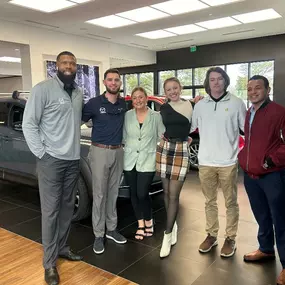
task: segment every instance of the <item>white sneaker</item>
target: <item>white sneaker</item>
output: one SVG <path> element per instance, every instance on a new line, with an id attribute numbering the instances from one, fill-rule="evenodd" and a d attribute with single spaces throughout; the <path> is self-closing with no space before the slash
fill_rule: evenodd
<path id="1" fill-rule="evenodd" d="M 161 258 L 166 257 L 170 254 L 171 247 L 172 233 L 166 234 L 164 231 L 164 236 L 162 245 L 160 253 L 160 256 Z"/>
<path id="2" fill-rule="evenodd" d="M 171 245 L 175 245 L 177 242 L 177 237 L 178 227 L 176 221 L 175 222 L 172 230 L 172 234 Z"/>

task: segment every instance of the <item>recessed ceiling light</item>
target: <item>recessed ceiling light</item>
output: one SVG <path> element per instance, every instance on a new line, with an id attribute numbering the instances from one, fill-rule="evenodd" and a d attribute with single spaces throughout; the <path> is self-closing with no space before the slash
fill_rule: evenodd
<path id="1" fill-rule="evenodd" d="M 178 35 L 162 30 L 154 30 L 156 31 L 152 31 L 143 33 L 135 34 L 138 36 L 151 39 L 157 39 L 171 37 L 176 36 Z"/>
<path id="2" fill-rule="evenodd" d="M 205 3 L 211 6 L 217 6 L 227 4 L 232 4 L 230 3 L 245 1 L 243 0 L 201 0 Z"/>
<path id="3" fill-rule="evenodd" d="M 5 56 L 1 57 L 0 56 L 0 61 L 4 62 L 8 62 L 19 63 L 21 62 L 21 58 L 12 57 L 8 57 Z"/>
<path id="4" fill-rule="evenodd" d="M 68 1 L 74 2 L 79 4 L 89 2 L 92 0 L 70 0 Z"/>
<path id="5" fill-rule="evenodd" d="M 230 17 L 223 17 L 225 18 L 221 18 L 213 20 L 212 20 L 196 23 L 195 24 L 207 29 L 214 29 L 227 27 L 241 24 L 241 23 Z"/>
<path id="6" fill-rule="evenodd" d="M 109 28 L 115 28 L 129 25 L 136 24 L 136 22 L 114 15 L 110 15 L 110 16 L 103 17 L 87 21 L 87 23 L 88 23 L 104 27 Z"/>
<path id="7" fill-rule="evenodd" d="M 247 13 L 233 16 L 233 17 L 243 23 L 250 23 L 254 22 L 263 21 L 274 19 L 282 17 L 281 15 L 277 13 L 274 9 L 267 9 L 263 10 Z"/>
<path id="8" fill-rule="evenodd" d="M 174 27 L 165 29 L 167 31 L 180 35 L 194 33 L 199 32 L 207 30 L 203 28 L 195 25 L 193 24 L 189 24 L 191 25 L 186 25 Z"/>
<path id="9" fill-rule="evenodd" d="M 168 1 L 161 3 L 153 5 L 150 6 L 153 7 L 164 12 L 174 15 L 186 13 L 193 11 L 201 10 L 202 9 L 209 8 L 209 6 L 197 0 L 171 0 L 173 1 Z"/>
<path id="10" fill-rule="evenodd" d="M 67 8 L 77 5 L 74 3 L 64 0 L 40 0 L 42 1 L 36 0 L 11 0 L 9 3 L 20 6 L 32 9 L 37 10 L 48 13 L 53 12 Z"/>
<path id="11" fill-rule="evenodd" d="M 170 16 L 170 15 L 157 10 L 150 7 L 143 7 L 141 8 L 140 8 L 132 10 L 117 14 L 116 15 L 124 18 L 138 22 L 143 22 L 158 19 Z"/>

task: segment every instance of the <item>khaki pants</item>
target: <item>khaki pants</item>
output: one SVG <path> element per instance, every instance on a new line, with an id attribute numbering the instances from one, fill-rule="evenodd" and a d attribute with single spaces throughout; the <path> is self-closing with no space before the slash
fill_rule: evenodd
<path id="1" fill-rule="evenodd" d="M 230 238 L 235 239 L 237 232 L 238 227 L 239 211 L 239 207 L 237 201 L 237 177 L 238 167 L 236 163 L 235 165 L 227 167 L 222 167 L 200 166 L 199 169 L 199 176 L 202 188 L 203 193 L 206 199 L 205 205 L 206 221 L 206 232 L 212 236 L 217 237 L 219 228 L 218 214 L 217 197 L 217 191 L 219 186 L 221 187 L 225 199 L 226 213 L 226 229 L 225 236 Z"/>
<path id="2" fill-rule="evenodd" d="M 92 216 L 92 224 L 95 237 L 104 237 L 106 227 L 108 231 L 114 231 L 117 227 L 117 208 L 116 206 L 121 176 L 123 171 L 123 148 L 113 149 L 107 149 L 101 148 L 91 145 L 89 153 L 89 158 L 91 166 L 92 174 L 93 201 Z"/>

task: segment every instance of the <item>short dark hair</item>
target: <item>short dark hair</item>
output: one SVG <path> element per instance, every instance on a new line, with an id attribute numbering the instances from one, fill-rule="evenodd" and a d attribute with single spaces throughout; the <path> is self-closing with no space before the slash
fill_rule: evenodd
<path id="1" fill-rule="evenodd" d="M 105 80 L 108 74 L 111 73 L 115 73 L 119 75 L 120 76 L 119 70 L 114 68 L 109 68 L 111 69 L 106 70 L 104 74 L 104 80 Z"/>
<path id="2" fill-rule="evenodd" d="M 267 90 L 269 87 L 269 82 L 267 78 L 261 75 L 256 75 L 252 76 L 249 80 L 249 81 L 254 80 L 261 80 L 264 82 L 264 86 Z"/>
<path id="3" fill-rule="evenodd" d="M 60 57 L 64 55 L 66 55 L 74 57 L 76 59 L 75 55 L 72 53 L 68 51 L 64 51 L 60 53 L 57 55 L 56 61 L 59 61 Z"/>
<path id="4" fill-rule="evenodd" d="M 227 73 L 220 67 L 210 67 L 212 68 L 208 69 L 204 83 L 204 87 L 208 95 L 209 94 L 211 93 L 209 81 L 210 73 L 212 72 L 216 72 L 220 74 L 221 74 L 225 81 L 225 86 L 224 90 L 225 92 L 230 84 L 230 79 Z"/>

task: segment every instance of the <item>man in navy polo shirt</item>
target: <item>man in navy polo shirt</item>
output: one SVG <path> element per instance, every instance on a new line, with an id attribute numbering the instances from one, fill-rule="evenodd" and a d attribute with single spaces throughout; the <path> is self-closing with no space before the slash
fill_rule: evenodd
<path id="1" fill-rule="evenodd" d="M 84 107 L 83 112 L 82 119 L 85 123 L 91 119 L 93 123 L 92 134 L 92 144 L 90 148 L 89 157 L 91 165 L 92 173 L 93 201 L 92 221 L 95 238 L 93 249 L 96 254 L 100 254 L 104 252 L 104 245 L 105 225 L 107 229 L 106 237 L 120 244 L 126 243 L 126 238 L 121 235 L 117 230 L 117 212 L 116 205 L 120 180 L 123 168 L 122 128 L 123 130 L 124 117 L 126 110 L 125 100 L 119 97 L 119 91 L 122 83 L 121 82 L 119 71 L 115 69 L 109 69 L 104 74 L 104 78 L 103 82 L 106 88 L 106 92 L 99 96 L 91 99 Z"/>

